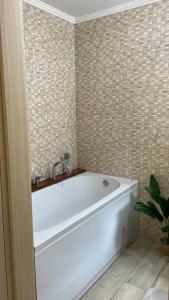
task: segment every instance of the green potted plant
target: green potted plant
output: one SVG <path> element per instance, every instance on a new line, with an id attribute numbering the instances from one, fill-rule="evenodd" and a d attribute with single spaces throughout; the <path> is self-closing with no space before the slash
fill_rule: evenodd
<path id="1" fill-rule="evenodd" d="M 149 216 L 154 219 L 157 219 L 161 224 L 162 237 L 161 240 L 161 248 L 163 252 L 167 255 L 169 255 L 169 199 L 166 199 L 163 197 L 161 195 L 160 187 L 154 175 L 150 175 L 149 185 L 144 188 L 148 192 L 152 199 L 152 201 L 148 201 L 147 203 L 143 203 L 142 201 L 138 201 L 136 204 L 135 208 L 137 211 Z"/>

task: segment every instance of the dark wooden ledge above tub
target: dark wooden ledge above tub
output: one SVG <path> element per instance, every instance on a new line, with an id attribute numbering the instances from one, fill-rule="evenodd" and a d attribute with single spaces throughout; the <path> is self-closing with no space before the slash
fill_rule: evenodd
<path id="1" fill-rule="evenodd" d="M 72 170 L 71 175 L 68 176 L 66 173 L 64 173 L 60 175 L 56 176 L 56 180 L 52 179 L 48 179 L 41 182 L 39 186 L 36 185 L 38 184 L 32 184 L 32 192 L 34 192 L 47 187 L 60 182 L 75 176 L 85 172 L 87 171 L 84 169 L 77 168 L 77 169 Z"/>

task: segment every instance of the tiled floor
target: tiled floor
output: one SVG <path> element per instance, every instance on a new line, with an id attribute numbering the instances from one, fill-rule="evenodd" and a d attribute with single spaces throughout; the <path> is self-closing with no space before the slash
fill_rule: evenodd
<path id="1" fill-rule="evenodd" d="M 169 258 L 161 255 L 157 244 L 147 240 L 139 238 L 139 239 L 129 246 L 123 253 L 113 264 L 106 272 L 93 286 L 84 296 L 81 300 L 142 300 L 146 292 L 149 288 L 154 287 L 162 291 L 168 292 L 169 270 Z"/>

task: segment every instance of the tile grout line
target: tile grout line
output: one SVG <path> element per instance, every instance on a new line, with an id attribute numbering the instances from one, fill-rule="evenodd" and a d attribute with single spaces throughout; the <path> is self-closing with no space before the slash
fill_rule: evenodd
<path id="1" fill-rule="evenodd" d="M 154 242 L 152 240 L 148 248 L 144 251 L 143 252 L 142 256 L 141 254 L 140 256 L 140 260 L 139 258 L 137 265 L 136 263 L 135 270 L 136 268 L 143 258 L 145 257 L 148 250 L 151 249 L 152 246 Z M 126 282 L 134 287 L 139 288 L 140 288 L 146 292 L 146 289 L 143 288 L 134 284 L 129 282 L 130 279 L 132 274 L 130 274 L 134 272 L 134 268 L 130 273 L 127 281 Z M 136 255 L 138 254 L 134 255 L 132 256 L 138 256 Z M 148 240 L 147 238 L 146 240 Z"/>
<path id="2" fill-rule="evenodd" d="M 155 281 L 153 282 L 152 287 L 155 287 L 155 285 L 157 282 L 160 276 L 161 273 L 162 275 L 162 273 L 167 266 L 168 264 L 169 266 L 169 258 L 166 264 L 167 265 L 164 265 L 162 269 L 160 271 Z"/>
<path id="3" fill-rule="evenodd" d="M 129 281 L 131 274 L 137 266 L 141 260 L 144 256 L 146 252 L 146 249 L 141 256 L 140 254 L 140 256 L 136 264 L 128 275 L 126 279 L 121 284 L 117 290 L 113 296 L 112 294 L 112 297 L 116 296 L 119 291 L 124 283 L 127 283 L 134 287 L 141 288 L 139 287 L 129 283 L 128 281 Z M 127 251 L 127 249 L 121 254 L 123 255 L 125 253 L 130 255 L 134 257 L 136 256 L 137 258 L 137 255 L 133 254 L 131 254 L 131 253 Z M 150 249 L 153 243 L 152 241 L 151 243 L 147 250 Z M 141 289 L 146 292 L 143 288 Z M 114 299 L 112 298 L 110 298 L 110 300 Z"/>
<path id="4" fill-rule="evenodd" d="M 140 300 L 144 298 L 146 293 L 148 289 L 145 287 L 139 286 L 132 282 L 130 283 L 129 281 L 132 275 L 135 272 L 140 262 L 145 259 L 149 253 L 150 256 L 151 252 L 149 251 L 152 247 L 152 251 L 155 251 L 155 255 L 156 257 L 156 248 L 157 248 L 154 242 L 153 241 L 149 242 L 146 246 L 147 247 L 145 250 L 145 246 L 141 243 L 141 247 L 140 245 L 140 241 L 136 246 L 137 247 L 133 247 L 133 251 L 132 248 L 130 253 L 130 247 L 131 249 L 132 245 L 127 248 L 129 249 L 125 249 L 121 255 L 119 256 L 123 256 L 123 259 L 125 258 L 125 260 L 127 256 L 130 256 L 130 260 L 134 261 L 132 260 L 135 258 L 134 262 L 131 269 L 129 268 L 126 270 L 128 271 L 123 273 L 126 274 L 126 278 L 124 275 L 124 280 L 120 281 L 120 285 L 117 288 L 117 290 L 115 289 L 111 291 L 111 293 L 108 298 L 103 297 L 104 299 L 111 300 L 115 300 L 119 299 L 119 296 L 127 294 L 128 295 L 127 291 L 131 289 L 131 291 L 135 289 L 140 289 L 140 291 L 142 291 L 140 295 Z M 161 265 L 161 268 L 157 274 L 156 271 L 152 279 L 154 278 L 154 282 L 153 279 L 149 288 L 154 288 L 155 284 L 160 276 L 160 275 L 169 264 L 169 258 L 160 256 L 157 255 L 161 261 L 162 258 L 163 265 Z M 93 300 L 93 299 L 89 294 L 89 297 L 83 299 Z M 125 288 L 125 284 L 128 284 L 128 289 L 127 286 Z M 123 262 L 123 260 L 121 261 L 120 264 L 124 263 Z M 101 299 L 99 297 L 98 299 L 96 295 L 97 300 Z M 137 254 L 137 250 L 138 252 L 140 251 L 141 252 Z M 105 289 L 107 289 L 106 286 Z M 152 246 L 154 245 L 155 247 Z M 112 266 L 113 268 L 113 263 Z M 97 286 L 96 289 L 97 291 Z M 106 295 L 106 290 L 105 293 Z M 130 291 L 129 294 L 130 296 Z M 136 293 L 135 291 L 134 294 Z"/>

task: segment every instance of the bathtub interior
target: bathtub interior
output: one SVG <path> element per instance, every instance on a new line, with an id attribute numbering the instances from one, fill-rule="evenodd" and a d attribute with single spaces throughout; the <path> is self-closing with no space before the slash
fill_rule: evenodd
<path id="1" fill-rule="evenodd" d="M 121 183 L 109 176 L 100 176 L 88 173 L 82 176 L 77 176 L 59 183 L 52 186 L 33 193 L 32 197 L 33 219 L 33 224 L 34 232 L 39 232 L 45 230 L 62 223 L 95 204 L 100 200 L 111 194 L 120 187 L 120 184 Z M 109 185 L 104 185 L 103 182 L 104 180 L 108 181 Z"/>

